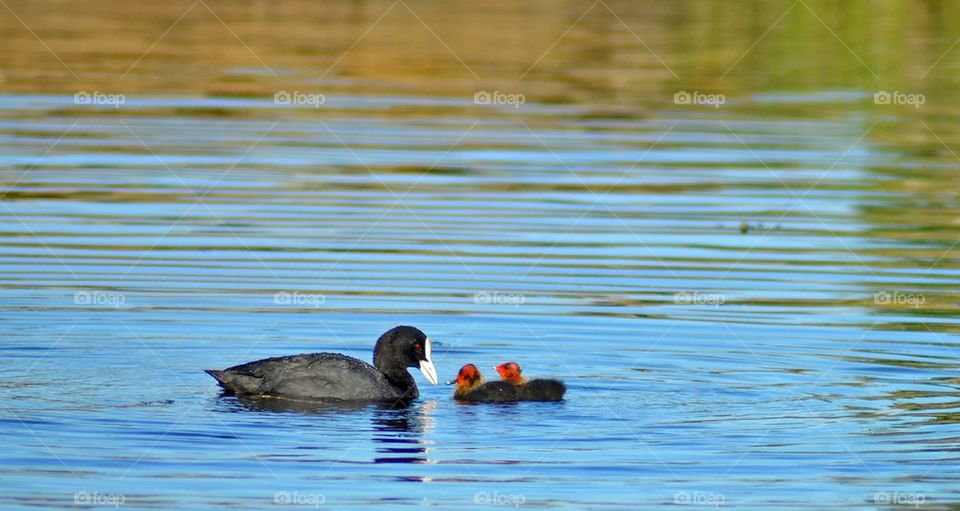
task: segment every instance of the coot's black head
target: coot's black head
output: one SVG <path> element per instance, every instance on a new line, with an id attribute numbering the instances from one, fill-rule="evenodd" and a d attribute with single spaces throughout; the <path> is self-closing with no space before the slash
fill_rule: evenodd
<path id="1" fill-rule="evenodd" d="M 381 371 L 387 374 L 410 367 L 418 367 L 428 381 L 435 385 L 438 381 L 437 374 L 431 358 L 431 341 L 423 332 L 413 326 L 398 326 L 382 334 L 377 342 L 374 352 L 374 365 Z"/>

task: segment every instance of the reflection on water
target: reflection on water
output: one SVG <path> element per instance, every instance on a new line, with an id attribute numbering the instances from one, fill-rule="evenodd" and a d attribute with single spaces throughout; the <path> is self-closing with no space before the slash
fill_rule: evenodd
<path id="1" fill-rule="evenodd" d="M 286 500 L 334 507 L 511 505 L 619 509 L 697 503 L 747 509 L 949 507 L 958 501 L 954 450 L 958 395 L 958 147 L 956 2 L 830 2 L 487 2 L 479 3 L 262 1 L 175 3 L 124 2 L 45 4 L 15 0 L 0 9 L 0 325 L 2 472 L 12 489 L 0 495 L 4 507 L 63 508 L 79 494 L 124 495 L 124 507 L 262 507 Z M 567 402 L 463 406 L 417 376 L 423 398 L 405 408 L 353 407 L 222 397 L 202 369 L 301 352 L 338 351 L 367 360 L 377 334 L 400 323 L 417 325 L 438 341 L 434 356 L 442 380 L 468 361 L 486 368 L 513 358 L 532 376 L 563 378 L 569 386 Z M 877 93 L 922 94 L 923 105 L 877 103 Z M 523 94 L 522 103 L 477 105 L 478 93 Z M 722 104 L 697 105 L 675 99 L 721 94 Z M 276 97 L 317 98 L 289 105 Z"/>
<path id="2" fill-rule="evenodd" d="M 374 459 L 374 463 L 427 463 L 436 462 L 429 459 L 429 441 L 424 441 L 424 435 L 429 432 L 433 421 L 430 414 L 437 406 L 437 401 L 431 400 L 417 405 L 399 409 L 381 409 L 379 414 L 374 419 L 375 424 L 373 428 L 376 433 L 373 441 L 385 444 L 376 450 L 382 455 Z"/>
<path id="3" fill-rule="evenodd" d="M 238 413 L 257 412 L 296 414 L 303 414 L 321 419 L 326 415 L 348 416 L 352 413 L 360 420 L 369 414 L 371 419 L 372 442 L 385 444 L 375 449 L 381 456 L 373 459 L 373 463 L 429 463 L 429 441 L 424 440 L 424 435 L 430 431 L 433 421 L 430 415 L 437 406 L 437 400 L 421 401 L 410 404 L 377 404 L 346 402 L 313 402 L 274 398 L 224 396 L 220 398 L 225 401 L 230 411 Z"/>

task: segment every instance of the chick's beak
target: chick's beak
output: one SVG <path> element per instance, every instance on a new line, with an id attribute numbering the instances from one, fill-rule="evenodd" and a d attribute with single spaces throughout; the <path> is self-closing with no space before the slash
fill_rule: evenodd
<path id="1" fill-rule="evenodd" d="M 431 342 L 429 338 L 425 342 L 424 359 L 419 361 L 419 368 L 424 376 L 431 384 L 438 384 L 438 378 L 436 370 L 431 359 Z"/>

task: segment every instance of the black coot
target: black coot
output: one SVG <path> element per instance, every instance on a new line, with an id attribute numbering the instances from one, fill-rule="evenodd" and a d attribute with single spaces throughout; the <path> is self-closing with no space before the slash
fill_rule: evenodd
<path id="1" fill-rule="evenodd" d="M 403 401 L 418 398 L 419 392 L 413 377 L 407 372 L 407 367 L 419 367 L 425 378 L 433 384 L 437 384 L 437 374 L 431 359 L 431 341 L 422 331 L 410 326 L 398 326 L 386 332 L 379 338 L 374 349 L 373 365 L 338 353 L 319 353 L 270 358 L 231 367 L 222 371 L 207 370 L 228 393 L 243 396 L 266 396 L 301 400 L 340 401 Z"/>
<path id="2" fill-rule="evenodd" d="M 565 386 L 561 381 L 553 379 L 540 379 L 528 380 L 522 376 L 522 371 L 518 363 L 514 362 L 508 362 L 495 367 L 504 382 L 508 382 L 516 386 L 521 400 L 530 401 L 558 401 L 562 400 L 566 390 Z"/>
<path id="3" fill-rule="evenodd" d="M 451 384 L 456 383 L 456 388 L 454 392 L 454 398 L 461 401 L 482 402 L 515 402 L 521 400 L 518 389 L 515 385 L 505 382 L 495 382 L 483 383 L 481 374 L 476 366 L 472 364 L 467 364 L 461 368 L 455 380 L 446 383 Z"/>

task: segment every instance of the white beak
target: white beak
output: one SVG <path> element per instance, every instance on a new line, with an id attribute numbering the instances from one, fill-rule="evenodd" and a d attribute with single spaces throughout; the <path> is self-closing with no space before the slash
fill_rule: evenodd
<path id="1" fill-rule="evenodd" d="M 435 384 L 439 383 L 437 373 L 431 358 L 431 342 L 429 338 L 425 342 L 425 360 L 421 360 L 419 363 L 419 368 L 424 376 L 430 383 Z"/>

